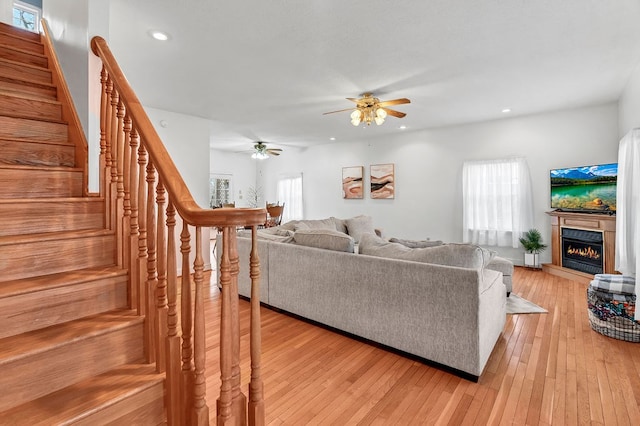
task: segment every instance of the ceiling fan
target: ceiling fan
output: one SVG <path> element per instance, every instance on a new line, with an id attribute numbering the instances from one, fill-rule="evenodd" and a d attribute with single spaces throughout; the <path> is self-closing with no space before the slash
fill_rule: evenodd
<path id="1" fill-rule="evenodd" d="M 348 100 L 356 103 L 356 107 L 352 108 L 328 112 L 324 113 L 323 115 L 347 111 L 352 111 L 351 116 L 351 122 L 354 126 L 358 126 L 363 121 L 369 126 L 373 120 L 378 126 L 383 123 L 385 118 L 389 115 L 399 118 L 403 118 L 407 114 L 388 108 L 389 106 L 410 103 L 410 99 L 404 98 L 386 101 L 381 101 L 371 93 L 363 93 L 359 99 L 353 98 L 345 98 Z"/>
<path id="2" fill-rule="evenodd" d="M 261 141 L 257 141 L 254 146 L 254 149 L 252 154 L 252 158 L 257 159 L 266 159 L 270 156 L 279 156 L 283 149 L 275 148 L 267 148 L 267 145 Z"/>

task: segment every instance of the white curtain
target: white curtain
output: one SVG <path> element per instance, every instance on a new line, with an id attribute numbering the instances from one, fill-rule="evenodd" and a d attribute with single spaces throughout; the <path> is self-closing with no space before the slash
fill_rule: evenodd
<path id="1" fill-rule="evenodd" d="M 522 234 L 533 227 L 533 207 L 531 181 L 527 164 L 525 158 L 509 158 L 496 160 L 465 162 L 463 168 L 463 242 L 492 246 L 511 246 L 515 248 L 519 247 L 519 239 Z"/>
<path id="2" fill-rule="evenodd" d="M 281 223 L 285 223 L 292 220 L 299 220 L 303 219 L 303 194 L 302 173 L 281 175 L 278 181 L 277 191 L 278 201 L 285 204 Z"/>
<path id="3" fill-rule="evenodd" d="M 618 156 L 618 162 L 616 228 L 615 269 L 624 275 L 636 277 L 636 287 L 635 292 L 638 296 L 640 286 L 638 282 L 637 272 L 640 268 L 640 228 L 638 224 L 640 220 L 640 129 L 632 129 L 620 142 Z M 635 319 L 640 322 L 640 309 L 636 309 Z"/>

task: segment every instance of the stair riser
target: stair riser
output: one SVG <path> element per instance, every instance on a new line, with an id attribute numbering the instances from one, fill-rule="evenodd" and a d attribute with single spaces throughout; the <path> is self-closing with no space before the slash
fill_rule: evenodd
<path id="1" fill-rule="evenodd" d="M 11 35 L 29 40 L 40 42 L 41 41 L 40 34 L 32 32 L 19 28 L 13 26 L 5 23 L 0 22 L 0 33 L 10 34 Z"/>
<path id="2" fill-rule="evenodd" d="M 35 201 L 20 201 L 13 203 L 0 203 L 0 216 L 3 220 L 0 224 L 0 236 L 20 235 L 41 233 L 48 232 L 75 231 L 95 229 L 103 229 L 105 217 L 104 208 L 104 201 L 100 200 L 83 199 L 82 201 L 66 201 L 39 203 Z"/>
<path id="3" fill-rule="evenodd" d="M 5 111 L 12 116 L 28 118 L 61 121 L 62 117 L 62 109 L 60 104 L 56 103 L 43 101 L 0 93 L 0 111 Z"/>
<path id="4" fill-rule="evenodd" d="M 57 166 L 74 167 L 75 163 L 75 146 L 69 145 L 35 143 L 24 141 L 0 140 L 0 164 L 17 165 L 46 166 Z"/>
<path id="5" fill-rule="evenodd" d="M 31 80 L 34 81 L 51 84 L 52 82 L 52 75 L 50 70 L 38 67 L 28 67 L 20 63 L 0 60 L 0 76 Z"/>
<path id="6" fill-rule="evenodd" d="M 113 265 L 115 261 L 116 248 L 115 239 L 112 235 L 105 235 L 97 236 L 92 235 L 74 238 L 49 241 L 23 242 L 12 244 L 7 244 L 0 246 L 0 276 L 5 280 L 11 280 L 35 277 L 40 275 L 71 271 L 77 269 Z"/>
<path id="7" fill-rule="evenodd" d="M 0 389 L 11 389 L 11 392 L 0 392 L 0 412 L 19 405 L 88 378 L 102 373 L 123 364 L 140 361 L 143 356 L 142 346 L 143 328 L 139 321 L 130 325 L 102 334 L 68 342 L 62 345 L 37 353 L 31 353 L 5 361 L 2 366 L 3 373 L 0 377 Z"/>
<path id="8" fill-rule="evenodd" d="M 37 141 L 41 142 L 66 143 L 68 139 L 68 124 L 46 122 L 34 120 L 0 116 L 0 138 L 8 139 Z"/>
<path id="9" fill-rule="evenodd" d="M 48 67 L 48 61 L 46 57 L 36 54 L 24 51 L 11 48 L 6 46 L 0 45 L 0 57 L 10 60 L 20 62 L 31 65 L 34 65 L 42 67 Z"/>
<path id="10" fill-rule="evenodd" d="M 0 75 L 0 89 L 5 91 L 14 92 L 18 94 L 23 94 L 40 97 L 47 100 L 57 100 L 57 91 L 54 87 L 42 85 L 34 82 L 19 81 L 11 77 L 7 77 Z"/>
<path id="11" fill-rule="evenodd" d="M 22 38 L 9 35 L 5 33 L 0 32 L 0 44 L 10 45 L 18 49 L 36 53 L 42 55 L 44 54 L 44 47 L 41 43 L 28 40 Z"/>
<path id="12" fill-rule="evenodd" d="M 82 172 L 75 169 L 68 171 L 61 170 L 33 169 L 9 169 L 0 167 L 0 198 L 27 198 L 50 197 L 77 197 L 82 196 L 83 177 Z"/>
<path id="13" fill-rule="evenodd" d="M 127 276 L 100 279 L 84 283 L 14 296 L 0 299 L 0 320 L 3 326 L 0 330 L 0 338 L 11 336 L 65 322 L 127 306 Z"/>

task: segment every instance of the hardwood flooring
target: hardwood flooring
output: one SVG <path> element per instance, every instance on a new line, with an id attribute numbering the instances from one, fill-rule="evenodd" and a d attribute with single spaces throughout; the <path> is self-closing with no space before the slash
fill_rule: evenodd
<path id="1" fill-rule="evenodd" d="M 267 425 L 310 425 L 511 424 L 543 425 L 582 424 L 605 425 L 640 425 L 640 344 L 620 341 L 600 335 L 590 328 L 586 308 L 586 285 L 538 271 L 517 267 L 514 274 L 513 292 L 549 310 L 544 314 L 508 315 L 505 328 L 477 384 L 433 367 L 268 309 L 262 308 L 262 360 Z M 211 421 L 215 423 L 215 410 L 219 389 L 219 292 L 213 281 L 206 304 L 207 332 L 207 397 Z M 250 371 L 248 342 L 249 302 L 240 300 L 242 342 L 241 357 L 243 393 L 247 394 Z"/>

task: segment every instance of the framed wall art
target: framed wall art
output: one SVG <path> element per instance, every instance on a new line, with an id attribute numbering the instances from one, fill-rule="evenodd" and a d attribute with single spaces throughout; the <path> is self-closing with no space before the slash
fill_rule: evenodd
<path id="1" fill-rule="evenodd" d="M 363 188 L 363 182 L 364 166 L 353 166 L 351 167 L 343 167 L 342 172 L 342 190 L 344 199 L 362 199 L 364 191 Z"/>
<path id="2" fill-rule="evenodd" d="M 395 195 L 395 183 L 394 166 L 393 162 L 388 164 L 378 164 L 370 166 L 370 197 L 373 199 L 393 199 Z"/>

